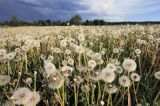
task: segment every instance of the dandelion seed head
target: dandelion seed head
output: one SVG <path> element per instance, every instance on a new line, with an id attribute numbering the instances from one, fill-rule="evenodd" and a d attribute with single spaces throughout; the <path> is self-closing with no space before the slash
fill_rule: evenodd
<path id="1" fill-rule="evenodd" d="M 88 67 L 92 69 L 94 69 L 97 64 L 95 60 L 89 60 L 88 63 Z"/>
<path id="2" fill-rule="evenodd" d="M 35 106 L 40 100 L 40 95 L 38 93 L 34 92 L 32 92 L 31 94 L 30 92 L 30 97 L 27 103 L 27 104 L 24 105 L 28 106 Z"/>
<path id="3" fill-rule="evenodd" d="M 61 71 L 62 75 L 66 77 L 70 76 L 73 70 L 73 68 L 69 66 L 63 66 L 61 69 Z"/>
<path id="4" fill-rule="evenodd" d="M 120 74 L 123 73 L 123 68 L 120 66 L 116 66 L 116 68 L 115 72 Z"/>
<path id="5" fill-rule="evenodd" d="M 131 83 L 130 79 L 126 76 L 122 76 L 119 78 L 119 82 L 121 86 L 125 87 L 129 87 Z"/>
<path id="6" fill-rule="evenodd" d="M 140 55 L 141 54 L 141 50 L 139 49 L 135 49 L 135 51 L 136 55 Z"/>
<path id="7" fill-rule="evenodd" d="M 3 86 L 9 83 L 11 79 L 10 76 L 6 75 L 0 75 L 0 86 Z"/>
<path id="8" fill-rule="evenodd" d="M 103 106 L 105 105 L 105 102 L 104 101 L 100 101 L 100 105 Z"/>
<path id="9" fill-rule="evenodd" d="M 46 62 L 44 66 L 45 70 L 45 73 L 47 76 L 48 77 L 53 73 L 56 71 L 57 71 L 55 65 L 53 63 L 49 62 L 47 62 L 47 64 Z"/>
<path id="10" fill-rule="evenodd" d="M 117 92 L 118 88 L 116 87 L 118 86 L 112 85 L 111 84 L 107 86 L 106 91 L 108 94 L 112 94 Z"/>
<path id="11" fill-rule="evenodd" d="M 137 82 L 140 81 L 140 77 L 139 74 L 135 73 L 131 73 L 130 77 L 133 81 Z"/>
<path id="12" fill-rule="evenodd" d="M 137 66 L 136 62 L 134 60 L 130 59 L 125 59 L 122 64 L 123 67 L 126 71 L 131 72 L 136 70 Z"/>
<path id="13" fill-rule="evenodd" d="M 48 86 L 49 88 L 54 90 L 55 89 L 60 89 L 62 86 L 64 82 L 64 79 L 63 79 L 61 74 L 58 72 L 54 72 L 56 73 L 52 73 L 49 78 L 49 82 Z"/>
<path id="14" fill-rule="evenodd" d="M 107 69 L 111 71 L 115 71 L 116 70 L 116 66 L 114 64 L 110 63 L 108 63 L 106 67 Z"/>
<path id="15" fill-rule="evenodd" d="M 154 77 L 159 80 L 160 80 L 160 71 L 156 71 L 158 72 L 155 72 Z"/>
<path id="16" fill-rule="evenodd" d="M 0 56 L 2 56 L 6 55 L 7 52 L 6 49 L 0 49 Z"/>
<path id="17" fill-rule="evenodd" d="M 29 100 L 31 97 L 31 91 L 27 88 L 23 87 L 21 88 L 17 88 L 19 89 L 15 91 L 11 97 L 12 100 L 14 104 L 18 105 L 22 105 L 27 104 Z"/>
<path id="18" fill-rule="evenodd" d="M 101 73 L 101 79 L 105 81 L 106 82 L 110 83 L 113 82 L 116 76 L 114 71 L 110 70 L 107 69 L 109 68 L 104 68 Z"/>

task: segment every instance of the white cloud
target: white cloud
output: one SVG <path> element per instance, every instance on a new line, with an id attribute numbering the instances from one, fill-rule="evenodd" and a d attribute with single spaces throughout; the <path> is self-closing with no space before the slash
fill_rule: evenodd
<path id="1" fill-rule="evenodd" d="M 118 21 L 118 20 L 122 21 L 125 16 L 137 14 L 142 14 L 152 12 L 160 9 L 160 7 L 159 6 L 155 6 L 156 3 L 158 3 L 158 1 L 142 0 L 80 0 L 76 3 L 80 3 L 79 4 L 87 7 L 87 10 L 80 10 L 77 12 L 82 13 L 93 13 L 97 16 L 92 18 L 102 18 L 108 20 Z M 160 5 L 160 2 L 159 3 Z M 155 5 L 152 5 L 153 4 Z"/>
<path id="2" fill-rule="evenodd" d="M 134 15 L 139 14 L 143 14 L 155 11 L 160 10 L 160 6 L 156 4 L 160 4 L 160 1 L 156 0 L 152 1 L 150 0 L 16 0 L 25 3 L 31 4 L 34 5 L 38 5 L 34 9 L 45 16 L 53 14 L 55 12 L 70 14 L 76 12 L 82 15 L 85 15 L 92 18 L 93 19 L 97 18 L 98 19 L 102 19 L 112 21 L 121 21 L 126 18 L 125 17 Z M 71 6 L 72 10 L 71 11 L 65 10 L 66 9 L 62 7 L 64 6 L 60 6 L 61 4 L 62 3 L 67 3 L 66 6 L 67 7 Z M 77 5 L 77 6 L 75 11 L 72 7 L 74 3 Z M 59 9 L 55 9 L 55 6 L 59 7 L 57 8 Z M 77 7 L 79 6 L 83 7 L 81 8 Z"/>

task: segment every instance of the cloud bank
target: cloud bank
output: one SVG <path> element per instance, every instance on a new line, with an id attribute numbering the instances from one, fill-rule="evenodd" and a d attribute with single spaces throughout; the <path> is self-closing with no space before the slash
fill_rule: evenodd
<path id="1" fill-rule="evenodd" d="M 160 16 L 159 18 L 157 17 L 160 12 L 160 1 L 156 0 L 155 1 L 147 0 L 13 0 L 1 0 L 0 3 L 0 15 L 5 18 L 5 17 L 10 16 L 14 14 L 24 19 L 30 20 L 39 19 L 39 18 L 44 19 L 54 19 L 65 20 L 69 19 L 72 15 L 76 14 L 80 14 L 81 15 L 83 19 L 103 19 L 107 21 L 120 21 L 131 20 L 133 16 L 133 20 L 144 19 L 145 21 L 147 16 L 152 19 L 154 19 L 154 15 L 156 14 L 156 15 L 155 19 L 159 19 L 160 21 Z"/>

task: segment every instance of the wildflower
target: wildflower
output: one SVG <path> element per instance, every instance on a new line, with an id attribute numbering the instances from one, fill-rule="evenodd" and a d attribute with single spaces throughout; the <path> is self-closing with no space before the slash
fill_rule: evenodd
<path id="1" fill-rule="evenodd" d="M 136 73 L 132 73 L 130 76 L 131 79 L 136 82 L 140 81 L 140 76 Z"/>
<path id="2" fill-rule="evenodd" d="M 11 101 L 6 101 L 2 103 L 2 106 L 15 106 L 13 102 Z"/>
<path id="3" fill-rule="evenodd" d="M 87 85 L 82 85 L 81 88 L 82 92 L 89 92 L 90 91 L 90 87 Z"/>
<path id="4" fill-rule="evenodd" d="M 105 102 L 104 104 L 104 101 L 100 101 L 100 105 L 103 106 L 104 106 Z"/>
<path id="5" fill-rule="evenodd" d="M 98 59 L 100 60 L 96 60 L 98 65 L 100 65 L 104 63 L 103 59 Z"/>
<path id="6" fill-rule="evenodd" d="M 95 73 L 94 71 L 91 77 L 92 80 L 95 81 L 99 81 L 101 78 L 101 73 L 97 71 Z"/>
<path id="7" fill-rule="evenodd" d="M 54 57 L 50 55 L 51 56 L 48 56 L 47 60 L 48 62 L 52 62 L 54 58 Z"/>
<path id="8" fill-rule="evenodd" d="M 79 66 L 76 68 L 80 71 L 78 72 L 85 72 L 83 73 L 87 72 L 88 68 L 84 66 Z"/>
<path id="9" fill-rule="evenodd" d="M 113 53 L 117 53 L 115 54 L 119 53 L 119 49 L 118 48 L 114 48 L 113 51 Z"/>
<path id="10" fill-rule="evenodd" d="M 116 76 L 114 71 L 110 70 L 107 69 L 109 68 L 104 68 L 101 73 L 101 79 L 109 83 L 113 82 Z"/>
<path id="11" fill-rule="evenodd" d="M 51 47 L 51 52 L 56 53 L 61 53 L 62 51 L 60 48 L 56 47 L 52 48 Z"/>
<path id="12" fill-rule="evenodd" d="M 91 50 L 87 50 L 86 53 L 87 56 L 92 57 L 94 54 L 95 53 Z"/>
<path id="13" fill-rule="evenodd" d="M 78 35 L 78 40 L 81 42 L 83 42 L 85 39 L 84 33 L 83 35 L 82 33 Z"/>
<path id="14" fill-rule="evenodd" d="M 156 73 L 154 75 L 156 79 L 160 80 L 160 71 L 156 71 L 158 72 L 154 72 Z"/>
<path id="15" fill-rule="evenodd" d="M 62 47 L 66 47 L 67 45 L 67 41 L 64 39 L 60 41 L 60 46 Z"/>
<path id="16" fill-rule="evenodd" d="M 123 67 L 126 71 L 131 72 L 136 70 L 137 66 L 136 62 L 134 60 L 130 59 L 125 59 L 122 64 Z"/>
<path id="17" fill-rule="evenodd" d="M 28 102 L 24 105 L 27 106 L 36 106 L 36 105 L 40 100 L 40 95 L 39 94 L 35 92 L 31 92 L 30 95 L 31 95 L 29 99 L 28 98 Z"/>
<path id="18" fill-rule="evenodd" d="M 129 87 L 131 82 L 129 78 L 126 76 L 122 76 L 119 78 L 119 82 L 121 86 L 125 87 Z"/>
<path id="19" fill-rule="evenodd" d="M 46 60 L 46 55 L 42 54 L 41 53 L 40 57 L 42 60 Z"/>
<path id="20" fill-rule="evenodd" d="M 89 42 L 89 46 L 93 46 L 95 44 L 93 42 Z"/>
<path id="21" fill-rule="evenodd" d="M 4 75 L 0 75 L 0 86 L 3 86 L 9 83 L 11 79 L 10 76 Z"/>
<path id="22" fill-rule="evenodd" d="M 27 78 L 25 81 L 25 83 L 29 85 L 33 82 L 32 79 L 33 78 Z"/>
<path id="23" fill-rule="evenodd" d="M 5 59 L 10 60 L 15 59 L 13 58 L 17 55 L 16 54 L 15 52 L 13 52 L 6 54 L 4 57 Z"/>
<path id="24" fill-rule="evenodd" d="M 20 48 L 16 48 L 15 51 L 16 53 L 20 53 L 21 51 L 21 49 Z"/>
<path id="25" fill-rule="evenodd" d="M 73 66 L 74 64 L 74 59 L 70 58 L 68 60 L 68 64 Z"/>
<path id="26" fill-rule="evenodd" d="M 107 64 L 106 68 L 111 71 L 115 71 L 116 70 L 116 66 L 114 64 L 110 63 L 108 64 Z"/>
<path id="27" fill-rule="evenodd" d="M 135 49 L 135 51 L 136 55 L 140 55 L 141 54 L 141 50 L 139 49 Z"/>
<path id="28" fill-rule="evenodd" d="M 53 89 L 57 89 L 61 88 L 64 82 L 64 80 L 62 76 L 59 72 L 54 72 L 56 73 L 52 73 L 49 78 L 49 82 L 48 86 L 49 88 L 55 90 Z"/>
<path id="29" fill-rule="evenodd" d="M 118 88 L 114 85 L 111 85 L 111 84 L 107 86 L 106 91 L 107 93 L 112 94 L 117 92 Z"/>
<path id="30" fill-rule="evenodd" d="M 40 47 L 40 41 L 36 40 L 33 42 L 33 46 L 37 48 Z"/>
<path id="31" fill-rule="evenodd" d="M 115 64 L 116 65 L 120 65 L 120 61 L 117 60 L 119 59 L 111 59 L 111 63 Z"/>
<path id="32" fill-rule="evenodd" d="M 94 69 L 97 64 L 95 60 L 89 60 L 88 63 L 88 67 L 92 69 Z"/>
<path id="33" fill-rule="evenodd" d="M 56 71 L 57 71 L 55 65 L 54 64 L 50 62 L 46 62 L 44 66 L 45 70 L 46 77 L 48 77 L 53 73 Z"/>
<path id="34" fill-rule="evenodd" d="M 7 52 L 6 49 L 0 49 L 0 56 L 2 56 L 6 55 Z"/>
<path id="35" fill-rule="evenodd" d="M 68 77 L 70 74 L 71 76 L 71 74 L 73 70 L 73 68 L 68 66 L 64 66 L 61 68 L 61 72 L 63 76 Z"/>
<path id="36" fill-rule="evenodd" d="M 23 105 L 28 103 L 30 98 L 31 98 L 31 91 L 27 88 L 23 87 L 21 88 L 17 88 L 19 89 L 15 91 L 11 97 L 11 100 L 13 100 L 13 103 L 17 105 Z"/>
<path id="37" fill-rule="evenodd" d="M 101 54 L 100 53 L 96 53 L 93 55 L 93 59 L 98 60 L 102 58 Z"/>
<path id="38" fill-rule="evenodd" d="M 116 68 L 115 72 L 120 74 L 123 73 L 123 68 L 120 66 L 116 66 Z"/>
<path id="39" fill-rule="evenodd" d="M 62 63 L 63 66 L 66 66 L 68 62 L 67 60 L 63 60 Z"/>
<path id="40" fill-rule="evenodd" d="M 29 46 L 25 45 L 24 45 L 20 48 L 25 52 L 29 51 Z"/>
<path id="41" fill-rule="evenodd" d="M 75 49 L 76 53 L 83 54 L 81 53 L 85 53 L 85 48 L 82 46 L 76 46 Z"/>
<path id="42" fill-rule="evenodd" d="M 67 55 L 71 54 L 71 51 L 68 49 L 66 49 L 65 52 Z"/>

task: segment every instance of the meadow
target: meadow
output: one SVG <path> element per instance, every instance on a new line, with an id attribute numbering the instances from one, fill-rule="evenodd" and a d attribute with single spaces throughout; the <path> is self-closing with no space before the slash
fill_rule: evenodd
<path id="1" fill-rule="evenodd" d="M 138 25 L 116 25 L 114 26 L 65 26 L 43 27 L 12 27 L 0 28 L 0 105 L 3 106 L 76 106 L 160 106 L 160 25 L 144 25 L 146 26 Z"/>

